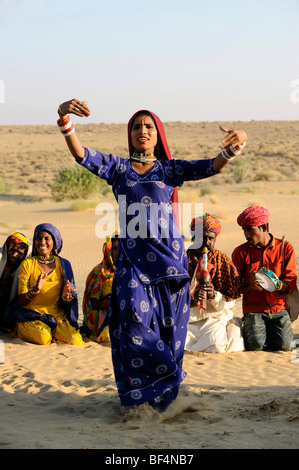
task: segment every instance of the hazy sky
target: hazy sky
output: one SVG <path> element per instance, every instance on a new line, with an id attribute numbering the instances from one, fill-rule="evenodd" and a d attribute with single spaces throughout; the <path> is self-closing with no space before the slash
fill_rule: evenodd
<path id="1" fill-rule="evenodd" d="M 146 108 L 158 114 L 163 121 L 290 120 L 298 120 L 299 113 L 299 0 L 91 0 L 0 0 L 0 124 L 56 124 L 58 104 L 74 97 L 88 100 L 92 113 L 89 122 L 126 122 L 137 109 Z"/>

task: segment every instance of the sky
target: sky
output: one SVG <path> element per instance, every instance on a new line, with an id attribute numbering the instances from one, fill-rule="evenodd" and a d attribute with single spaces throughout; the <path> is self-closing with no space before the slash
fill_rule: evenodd
<path id="1" fill-rule="evenodd" d="M 299 0 L 53 0 L 0 0 L 0 125 L 47 125 L 56 123 L 58 104 L 73 98 L 88 101 L 91 111 L 89 119 L 74 117 L 73 121 L 83 123 L 126 123 L 137 109 L 148 109 L 159 115 L 162 121 L 201 121 L 298 120 L 299 113 Z"/>

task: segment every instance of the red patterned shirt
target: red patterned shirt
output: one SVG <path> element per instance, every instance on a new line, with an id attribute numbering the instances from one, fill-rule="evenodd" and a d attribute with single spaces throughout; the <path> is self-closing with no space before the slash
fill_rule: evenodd
<path id="1" fill-rule="evenodd" d="M 235 299 L 241 296 L 241 285 L 239 275 L 237 270 L 230 258 L 224 253 L 216 249 L 208 252 L 208 269 L 210 273 L 212 283 L 215 290 L 220 292 L 226 299 L 228 301 Z M 189 266 L 189 275 L 192 280 L 197 264 L 199 270 L 201 266 L 201 259 L 198 259 L 195 254 L 195 250 L 187 250 Z M 195 291 L 200 288 L 198 286 Z"/>
<path id="2" fill-rule="evenodd" d="M 262 267 L 266 267 L 275 273 L 280 279 L 288 284 L 292 293 L 296 286 L 297 274 L 296 261 L 294 249 L 290 242 L 285 241 L 285 265 L 283 274 L 282 271 L 282 240 L 274 238 L 271 234 L 272 239 L 270 244 L 265 248 L 249 245 L 247 242 L 237 247 L 232 254 L 232 259 L 238 270 L 241 280 L 245 283 L 249 281 L 250 276 Z M 277 291 L 269 292 L 265 290 L 259 291 L 253 289 L 243 294 L 243 313 L 270 312 L 275 313 L 285 308 L 284 296 Z"/>

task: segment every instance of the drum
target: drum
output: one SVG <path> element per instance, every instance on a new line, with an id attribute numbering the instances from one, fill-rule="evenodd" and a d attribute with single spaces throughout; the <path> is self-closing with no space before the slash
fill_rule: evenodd
<path id="1" fill-rule="evenodd" d="M 260 286 L 264 288 L 266 290 L 272 292 L 276 290 L 280 287 L 281 282 L 275 273 L 269 269 L 264 267 L 262 267 L 255 273 L 255 277 Z"/>

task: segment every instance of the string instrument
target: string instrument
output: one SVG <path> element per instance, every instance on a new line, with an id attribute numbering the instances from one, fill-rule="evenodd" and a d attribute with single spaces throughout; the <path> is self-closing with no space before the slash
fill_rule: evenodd
<path id="1" fill-rule="evenodd" d="M 202 266 L 197 276 L 197 283 L 204 287 L 205 284 L 210 282 L 211 278 L 208 269 L 208 251 L 207 247 L 204 247 L 202 251 Z M 199 310 L 198 315 L 202 314 L 203 312 L 207 307 L 207 292 L 204 288 L 203 290 L 204 294 L 204 298 L 198 302 Z"/>
<path id="2" fill-rule="evenodd" d="M 190 289 L 191 299 L 194 299 L 194 295 L 196 287 L 200 284 L 202 286 L 211 281 L 211 277 L 208 268 L 208 250 L 205 246 L 202 251 L 202 258 L 199 260 L 192 279 L 191 282 Z M 207 290 L 203 289 L 204 294 L 204 298 L 196 303 L 199 308 L 198 315 L 201 315 L 207 307 Z M 199 267 L 201 263 L 201 269 Z"/>

